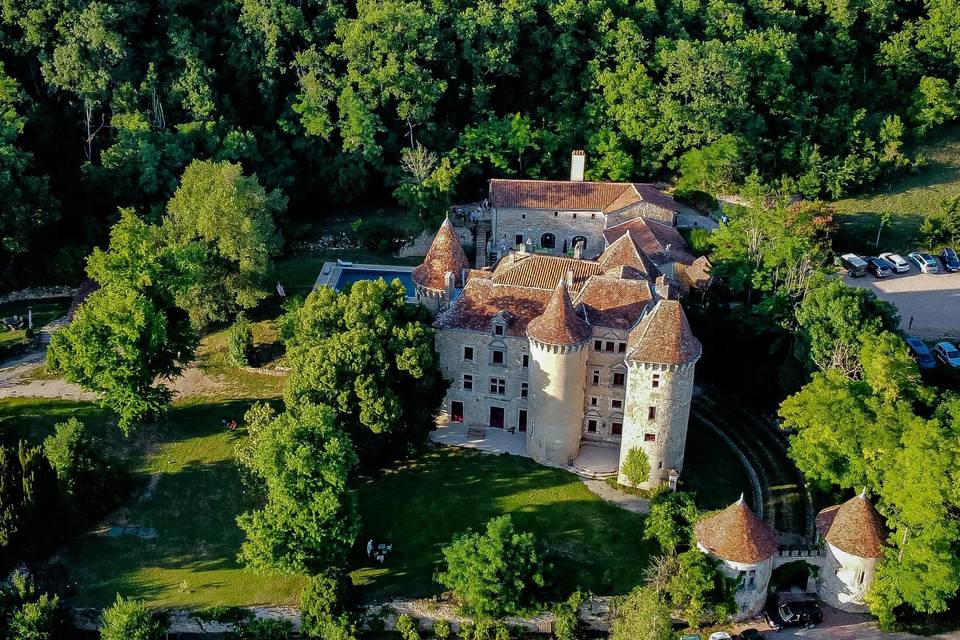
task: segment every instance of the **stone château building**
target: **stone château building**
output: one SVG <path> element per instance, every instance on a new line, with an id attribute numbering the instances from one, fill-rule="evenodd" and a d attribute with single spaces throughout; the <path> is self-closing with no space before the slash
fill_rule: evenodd
<path id="1" fill-rule="evenodd" d="M 497 260 L 492 268 L 472 269 L 449 221 L 443 222 L 423 263 L 412 273 L 418 300 L 435 312 L 436 343 L 443 373 L 451 382 L 443 407 L 452 423 L 524 432 L 527 454 L 541 463 L 563 467 L 577 457 L 583 441 L 617 448 L 620 464 L 630 447 L 645 451 L 652 469 L 646 487 L 675 481 L 682 468 L 695 365 L 702 350 L 677 299 L 678 293 L 710 281 L 706 261 L 697 262 L 672 224 L 676 204 L 649 184 L 493 180 L 490 185 L 492 224 L 495 235 L 516 229 L 516 243 L 495 252 Z M 539 241 L 521 239 L 521 229 Z M 613 204 L 599 207 L 608 198 Z"/>

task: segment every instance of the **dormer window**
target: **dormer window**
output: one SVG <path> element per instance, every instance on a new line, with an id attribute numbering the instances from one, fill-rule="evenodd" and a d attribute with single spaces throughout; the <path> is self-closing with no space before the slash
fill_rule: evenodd
<path id="1" fill-rule="evenodd" d="M 500 336 L 504 335 L 504 329 L 503 325 L 499 324 L 495 324 L 494 327 L 494 335 Z"/>
<path id="2" fill-rule="evenodd" d="M 505 351 L 498 349 L 493 349 L 491 355 L 491 360 L 493 364 L 505 364 Z"/>

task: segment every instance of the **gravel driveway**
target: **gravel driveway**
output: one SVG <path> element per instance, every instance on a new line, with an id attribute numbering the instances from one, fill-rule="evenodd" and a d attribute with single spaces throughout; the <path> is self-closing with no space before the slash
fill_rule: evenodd
<path id="1" fill-rule="evenodd" d="M 844 281 L 851 286 L 870 288 L 881 298 L 894 304 L 899 310 L 902 329 L 909 334 L 932 341 L 946 339 L 955 342 L 960 338 L 960 273 L 921 274 L 914 267 L 910 272 L 879 280 L 869 274 L 860 278 L 844 277 Z"/>

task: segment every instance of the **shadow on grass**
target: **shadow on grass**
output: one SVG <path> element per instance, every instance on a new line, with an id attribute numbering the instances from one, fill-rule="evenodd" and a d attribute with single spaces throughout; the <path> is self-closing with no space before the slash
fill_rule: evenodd
<path id="1" fill-rule="evenodd" d="M 361 485 L 358 491 L 364 529 L 360 539 L 362 548 L 368 539 L 393 543 L 393 550 L 384 565 L 368 560 L 361 549 L 354 557 L 353 577 L 368 600 L 398 595 L 423 596 L 439 591 L 432 581 L 435 571 L 440 568 L 441 548 L 466 529 L 481 530 L 490 518 L 509 512 L 519 529 L 532 532 L 547 551 L 547 560 L 554 565 L 562 591 L 581 586 L 602 593 L 623 593 L 640 582 L 651 549 L 641 541 L 643 518 L 594 497 L 576 477 L 565 471 L 543 467 L 523 458 L 490 455 L 453 448 L 439 448 L 396 470 L 385 472 Z"/>

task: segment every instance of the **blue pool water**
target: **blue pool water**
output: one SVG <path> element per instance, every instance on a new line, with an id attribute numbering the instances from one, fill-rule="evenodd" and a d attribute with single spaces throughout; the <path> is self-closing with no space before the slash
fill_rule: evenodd
<path id="1" fill-rule="evenodd" d="M 382 278 L 389 283 L 398 278 L 402 281 L 408 297 L 415 297 L 415 289 L 411 272 L 400 272 L 364 269 L 357 269 L 348 267 L 344 267 L 337 278 L 335 289 L 340 290 L 346 286 L 361 280 L 374 280 Z"/>

